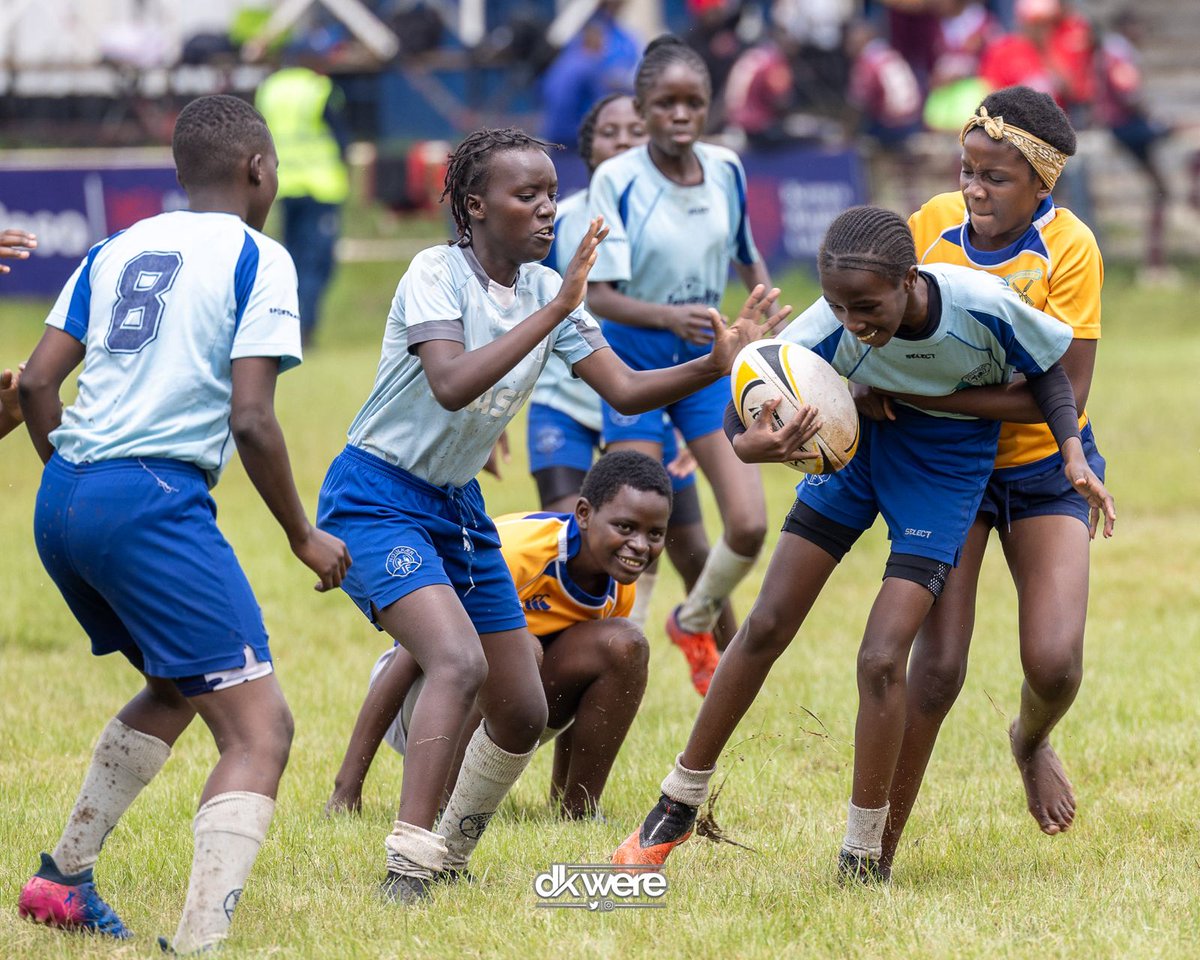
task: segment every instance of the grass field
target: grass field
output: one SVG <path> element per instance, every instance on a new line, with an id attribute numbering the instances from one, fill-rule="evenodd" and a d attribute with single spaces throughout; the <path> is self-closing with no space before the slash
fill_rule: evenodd
<path id="1" fill-rule="evenodd" d="M 896 958 L 1194 956 L 1200 937 L 1200 785 L 1196 693 L 1200 686 L 1200 495 L 1195 378 L 1200 366 L 1199 279 L 1177 292 L 1140 292 L 1116 269 L 1106 289 L 1105 332 L 1090 406 L 1120 512 L 1117 539 L 1095 545 L 1086 678 L 1078 703 L 1054 738 L 1077 788 L 1080 814 L 1068 836 L 1040 836 L 1028 814 L 1004 733 L 1019 691 L 1013 590 L 995 544 L 985 568 L 971 675 L 946 728 L 888 890 L 841 889 L 832 881 L 852 764 L 856 647 L 887 551 L 882 529 L 873 530 L 841 567 L 723 758 L 719 819 L 729 835 L 753 850 L 695 840 L 671 859 L 666 909 L 602 914 L 536 909 L 533 878 L 553 862 L 600 862 L 645 813 L 698 708 L 680 655 L 666 641 L 660 624 L 680 591 L 672 575 L 661 577 L 653 612 L 651 678 L 644 705 L 604 797 L 609 824 L 560 824 L 546 808 L 549 756 L 539 756 L 487 832 L 472 866 L 483 882 L 441 891 L 427 908 L 384 907 L 374 896 L 403 766 L 382 753 L 367 787 L 362 818 L 327 821 L 320 814 L 381 639 L 343 595 L 319 596 L 235 461 L 216 492 L 222 527 L 235 547 L 262 604 L 280 677 L 296 717 L 297 734 L 274 825 L 241 902 L 227 954 L 234 957 L 761 956 Z M 149 956 L 154 935 L 173 933 L 185 891 L 191 852 L 190 816 L 216 750 L 199 722 L 181 738 L 172 759 L 114 832 L 96 870 L 101 891 L 140 936 L 121 945 L 63 936 L 18 920 L 14 902 L 40 851 L 52 848 L 77 790 L 95 735 L 139 684 L 120 658 L 95 659 L 37 559 L 29 528 L 40 466 L 24 436 L 14 433 L 0 449 L 0 957 Z M 357 264 L 342 270 L 331 298 L 320 350 L 280 382 L 278 404 L 302 495 L 312 511 L 323 474 L 373 381 L 383 320 L 400 268 Z M 0 364 L 21 360 L 36 341 L 46 304 L 0 302 Z M 518 441 L 503 482 L 484 481 L 492 513 L 537 506 Z M 793 473 L 774 467 L 765 471 L 772 529 L 792 502 Z M 814 288 L 798 274 L 784 279 L 786 297 L 805 305 Z M 735 595 L 739 612 L 750 608 L 766 558 Z"/>

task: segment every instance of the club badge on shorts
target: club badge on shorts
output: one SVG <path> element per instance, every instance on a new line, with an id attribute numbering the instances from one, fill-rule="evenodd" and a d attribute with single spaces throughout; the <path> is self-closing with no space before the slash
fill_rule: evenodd
<path id="1" fill-rule="evenodd" d="M 398 546 L 390 552 L 385 563 L 385 567 L 389 575 L 395 577 L 404 577 L 418 570 L 422 563 L 422 558 L 416 550 L 407 546 Z"/>

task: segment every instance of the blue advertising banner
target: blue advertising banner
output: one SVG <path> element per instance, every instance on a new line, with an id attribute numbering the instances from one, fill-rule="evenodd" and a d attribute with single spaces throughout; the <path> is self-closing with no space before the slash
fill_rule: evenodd
<path id="1" fill-rule="evenodd" d="M 15 228 L 37 234 L 38 247 L 27 261 L 8 261 L 13 270 L 0 279 L 0 296 L 55 296 L 93 243 L 148 216 L 186 207 L 186 196 L 178 185 L 169 151 L 105 151 L 11 153 L 0 162 L 0 229 Z"/>

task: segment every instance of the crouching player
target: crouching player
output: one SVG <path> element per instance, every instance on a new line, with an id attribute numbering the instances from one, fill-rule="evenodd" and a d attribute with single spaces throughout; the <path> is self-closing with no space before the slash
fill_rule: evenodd
<path id="1" fill-rule="evenodd" d="M 542 512 L 502 516 L 496 519 L 503 557 L 516 586 L 529 629 L 543 647 L 541 675 L 548 703 L 547 739 L 556 739 L 550 798 L 562 816 L 574 819 L 595 816 L 609 773 L 641 702 L 647 679 L 648 645 L 640 629 L 627 619 L 633 607 L 637 580 L 662 552 L 672 501 L 672 484 L 661 464 L 637 452 L 617 452 L 602 457 L 586 474 L 573 513 Z M 404 755 L 408 728 L 421 684 L 419 666 L 399 644 L 380 657 L 326 809 L 360 810 L 362 784 L 382 738 Z M 458 763 L 448 777 L 447 794 L 458 777 Z M 481 720 L 475 715 L 467 726 L 472 730 Z"/>
<path id="2" fill-rule="evenodd" d="M 203 790 L 194 823 L 195 851 L 187 897 L 172 947 L 181 954 L 205 950 L 225 938 L 235 906 L 268 828 L 292 736 L 292 718 L 275 676 L 261 613 L 237 560 L 215 523 L 215 506 L 208 492 L 229 458 L 231 434 L 251 480 L 287 535 L 293 553 L 320 577 L 319 590 L 337 588 L 351 562 L 344 544 L 310 525 L 297 493 L 272 403 L 277 375 L 301 361 L 295 269 L 285 249 L 260 233 L 276 191 L 276 155 L 268 128 L 254 109 L 234 96 L 212 96 L 193 101 L 180 113 L 173 137 L 173 155 L 192 209 L 152 216 L 94 246 L 61 293 L 20 381 L 21 403 L 32 440 L 45 465 L 33 524 L 41 560 L 99 655 L 121 652 L 145 678 L 145 687 L 104 727 L 60 841 L 19 895 L 20 914 L 51 925 L 126 938 L 133 935 L 95 890 L 92 873 L 103 843 L 124 812 L 165 763 L 174 743 L 197 713 L 209 727 L 221 755 Z M 82 361 L 78 400 L 64 412 L 59 397 L 60 385 Z"/>
<path id="3" fill-rule="evenodd" d="M 755 698 L 773 664 L 791 642 L 839 561 L 881 513 L 888 524 L 891 551 L 857 656 L 859 699 L 851 796 L 838 869 L 843 880 L 874 882 L 889 878 L 881 857 L 888 798 L 904 733 L 907 697 L 904 668 L 915 636 L 957 561 L 991 473 L 999 429 L 998 420 L 951 414 L 931 415 L 897 402 L 893 419 L 863 420 L 860 445 L 852 462 L 836 474 L 802 480 L 753 609 L 723 656 L 684 751 L 664 781 L 659 803 L 613 856 L 617 863 L 662 863 L 673 848 L 688 838 L 723 748 Z M 1011 382 L 1019 371 L 1044 418 L 1061 450 L 1067 481 L 1089 502 L 1093 533 L 1102 512 L 1107 536 L 1116 518 L 1112 499 L 1085 459 L 1071 384 L 1059 360 L 1071 342 L 1072 328 L 1024 304 L 1002 280 L 964 267 L 934 264 L 918 270 L 912 234 L 900 216 L 875 207 L 855 207 L 834 219 L 821 246 L 818 262 L 823 296 L 782 333 L 782 338 L 810 348 L 854 382 L 891 392 L 938 397 L 973 387 Z M 735 413 L 725 421 L 738 457 L 753 463 L 793 460 L 805 434 L 792 424 L 773 434 L 762 419 L 743 431 Z"/>

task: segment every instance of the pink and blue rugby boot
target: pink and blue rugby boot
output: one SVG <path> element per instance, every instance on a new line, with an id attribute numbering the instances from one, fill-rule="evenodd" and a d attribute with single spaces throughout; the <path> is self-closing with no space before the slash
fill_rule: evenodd
<path id="1" fill-rule="evenodd" d="M 120 939 L 131 939 L 134 935 L 124 924 L 116 913 L 96 892 L 91 868 L 70 876 L 62 874 L 50 854 L 41 853 L 41 868 L 26 884 L 19 897 L 18 910 L 21 917 L 66 930 L 88 932 Z"/>

